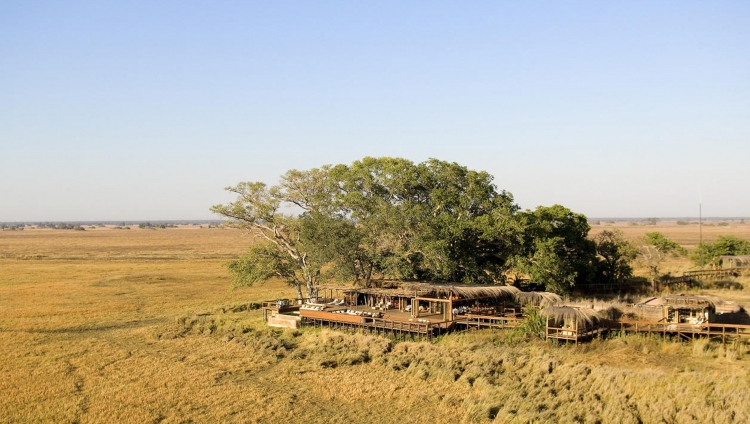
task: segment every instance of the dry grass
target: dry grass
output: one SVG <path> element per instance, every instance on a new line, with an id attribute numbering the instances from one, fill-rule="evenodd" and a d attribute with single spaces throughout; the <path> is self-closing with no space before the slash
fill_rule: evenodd
<path id="1" fill-rule="evenodd" d="M 276 282 L 231 293 L 223 262 L 246 249 L 250 239 L 232 230 L 116 230 L 78 232 L 45 230 L 0 233 L 0 346 L 0 422 L 392 422 L 643 422 L 750 422 L 750 370 L 746 346 L 692 345 L 641 337 L 626 337 L 575 347 L 555 347 L 541 342 L 517 343 L 502 332 L 476 332 L 443 337 L 435 343 L 396 342 L 380 337 L 312 329 L 298 331 L 270 329 L 262 325 L 259 311 L 243 309 L 248 302 L 291 295 L 288 288 Z"/>
<path id="2" fill-rule="evenodd" d="M 646 232 L 659 232 L 669 239 L 677 242 L 687 249 L 693 249 L 698 243 L 700 238 L 700 234 L 698 225 L 677 225 L 676 222 L 666 221 L 662 222 L 658 222 L 657 225 L 630 225 L 626 222 L 620 222 L 613 224 L 608 224 L 592 225 L 590 233 L 591 237 L 607 229 L 616 228 L 621 230 L 627 240 L 634 241 L 644 236 Z M 750 223 L 742 224 L 733 221 L 726 226 L 718 226 L 716 222 L 705 222 L 702 228 L 703 241 L 708 243 L 712 242 L 721 235 L 732 235 L 750 240 Z"/>
<path id="3" fill-rule="evenodd" d="M 669 239 L 677 242 L 688 250 L 692 249 L 698 244 L 700 236 L 698 225 L 677 225 L 676 222 L 666 221 L 653 225 L 630 225 L 626 222 L 621 222 L 614 224 L 608 224 L 592 225 L 590 233 L 591 237 L 607 229 L 616 228 L 622 231 L 627 240 L 636 242 L 648 232 L 659 232 Z M 748 292 L 738 292 L 734 290 L 718 290 L 722 285 L 728 288 L 739 287 L 750 289 L 750 275 L 746 275 L 732 282 L 709 282 L 706 293 L 719 295 L 728 300 L 736 300 L 750 311 L 750 299 L 747 295 Z M 727 226 L 720 226 L 716 224 L 720 221 L 710 222 L 705 223 L 702 230 L 704 242 L 711 243 L 721 235 L 731 235 L 750 240 L 750 223 L 744 224 L 737 222 L 729 222 Z M 669 273 L 675 276 L 682 275 L 683 272 L 696 269 L 695 265 L 685 256 L 668 257 L 661 266 L 660 271 L 665 274 Z M 639 276 L 647 277 L 647 270 L 635 268 L 635 273 Z"/>

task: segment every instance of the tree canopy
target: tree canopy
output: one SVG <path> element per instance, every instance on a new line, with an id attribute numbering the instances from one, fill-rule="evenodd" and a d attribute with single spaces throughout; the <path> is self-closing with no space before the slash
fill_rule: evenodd
<path id="1" fill-rule="evenodd" d="M 637 258 L 640 263 L 649 270 L 649 274 L 651 278 L 652 286 L 655 287 L 660 274 L 661 263 L 669 256 L 674 256 L 683 255 L 687 253 L 685 249 L 677 243 L 668 239 L 662 234 L 658 232 L 647 232 L 640 242 L 638 249 L 638 254 Z"/>
<path id="2" fill-rule="evenodd" d="M 621 283 L 626 279 L 633 275 L 633 271 L 631 263 L 637 256 L 638 252 L 637 248 L 625 239 L 621 230 L 617 229 L 607 229 L 596 235 L 593 240 L 596 247 L 596 252 L 599 258 L 599 262 L 597 266 L 597 279 L 601 282 L 606 284 Z"/>
<path id="3" fill-rule="evenodd" d="M 543 285 L 547 290 L 562 293 L 569 291 L 576 283 L 589 282 L 593 277 L 593 266 L 596 255 L 595 243 L 587 238 L 590 227 L 586 217 L 560 205 L 555 205 L 550 207 L 541 206 L 532 211 L 519 212 L 518 217 L 523 226 L 522 242 L 513 260 L 516 269 L 529 276 L 532 282 Z"/>
<path id="4" fill-rule="evenodd" d="M 697 247 L 691 252 L 690 257 L 696 265 L 700 266 L 713 265 L 719 265 L 719 257 L 725 255 L 750 255 L 750 241 L 735 236 L 725 235 L 719 237 L 712 243 L 699 243 Z"/>
<path id="5" fill-rule="evenodd" d="M 456 163 L 432 159 L 418 164 L 402 158 L 367 157 L 348 165 L 324 166 L 303 171 L 291 170 L 282 176 L 279 184 L 271 187 L 259 182 L 244 182 L 226 189 L 238 195 L 235 202 L 211 207 L 212 211 L 228 219 L 227 225 L 251 231 L 258 240 L 245 255 L 227 265 L 237 286 L 249 285 L 273 277 L 281 278 L 296 289 L 299 297 L 315 297 L 317 284 L 329 279 L 368 283 L 373 279 L 385 278 L 466 283 L 502 283 L 511 269 L 554 290 L 564 293 L 576 282 L 591 278 L 596 252 L 594 243 L 586 238 L 590 228 L 585 217 L 559 205 L 521 212 L 509 192 L 497 189 L 490 174 L 469 169 Z"/>

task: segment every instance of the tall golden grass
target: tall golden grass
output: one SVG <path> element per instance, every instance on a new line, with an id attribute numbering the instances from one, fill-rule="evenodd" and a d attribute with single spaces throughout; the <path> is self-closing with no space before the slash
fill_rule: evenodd
<path id="1" fill-rule="evenodd" d="M 400 342 L 367 334 L 351 334 L 323 329 L 281 330 L 264 327 L 259 311 L 246 308 L 247 303 L 293 295 L 287 286 L 276 281 L 231 292 L 223 262 L 245 250 L 252 240 L 237 231 L 213 229 L 122 230 L 79 231 L 35 230 L 0 232 L 0 392 L 0 422 L 332 422 L 336 423 L 373 422 L 750 422 L 750 368 L 745 345 L 686 344 L 652 338 L 631 336 L 561 348 L 538 341 L 520 341 L 508 333 L 484 331 L 443 336 L 435 342 Z"/>

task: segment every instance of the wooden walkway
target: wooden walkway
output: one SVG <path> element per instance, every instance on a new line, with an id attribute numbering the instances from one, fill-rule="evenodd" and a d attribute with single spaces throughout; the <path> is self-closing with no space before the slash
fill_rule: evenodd
<path id="1" fill-rule="evenodd" d="M 367 332 L 373 334 L 387 335 L 395 337 L 405 337 L 407 336 L 430 339 L 440 331 L 441 325 L 437 324 L 388 320 L 376 318 L 368 318 L 364 317 L 358 322 L 328 318 L 303 317 L 304 322 L 316 327 L 325 327 L 339 330 L 358 331 Z"/>
<path id="2" fill-rule="evenodd" d="M 710 279 L 729 278 L 736 277 L 740 276 L 743 271 L 743 268 L 728 268 L 726 269 L 707 270 L 703 270 L 689 271 L 683 272 L 683 277 L 691 279 Z"/>
<path id="3" fill-rule="evenodd" d="M 620 320 L 601 323 L 599 327 L 580 331 L 574 329 L 547 327 L 546 334 L 546 339 L 577 343 L 581 341 L 586 341 L 598 336 L 613 332 L 621 334 L 644 334 L 660 336 L 664 338 L 673 337 L 683 341 L 691 341 L 701 338 L 707 338 L 714 341 L 719 341 L 723 344 L 736 340 L 743 342 L 750 341 L 750 325 L 708 323 L 696 324 L 678 324 L 661 322 Z"/>
<path id="4" fill-rule="evenodd" d="M 608 332 L 608 329 L 603 327 L 597 327 L 584 330 L 579 330 L 571 328 L 546 327 L 546 341 L 553 340 L 568 342 L 574 342 L 576 345 L 579 342 L 591 340 L 595 337 Z"/>
<path id="5" fill-rule="evenodd" d="M 453 321 L 423 322 L 401 320 L 386 316 L 381 318 L 344 314 L 337 314 L 319 311 L 303 311 L 302 321 L 312 326 L 354 331 L 359 331 L 396 337 L 406 337 L 431 339 L 437 335 L 451 330 L 464 331 L 482 329 L 512 329 L 517 327 L 524 318 L 517 316 L 497 316 L 473 314 L 457 315 Z M 546 327 L 546 339 L 577 343 L 614 332 L 622 334 L 644 334 L 675 337 L 680 340 L 689 341 L 701 338 L 707 338 L 725 344 L 732 341 L 750 342 L 750 325 L 709 323 L 695 324 L 679 324 L 649 321 L 612 320 L 602 322 L 598 327 L 585 330 Z M 280 305 L 275 301 L 263 302 L 263 311 L 264 319 L 272 313 L 283 314 L 287 312 L 295 313 L 302 312 L 296 302 L 291 300 L 281 300 Z"/>
<path id="6" fill-rule="evenodd" d="M 463 327 L 465 330 L 489 328 L 494 329 L 511 329 L 517 327 L 519 323 L 524 318 L 512 316 L 493 316 L 470 314 L 456 316 L 454 321 L 456 325 Z"/>
<path id="7" fill-rule="evenodd" d="M 750 339 L 750 325 L 706 323 L 691 325 L 693 324 L 677 324 L 660 322 L 638 321 L 630 321 L 622 320 L 610 322 L 608 326 L 610 330 L 617 331 L 623 334 L 631 333 L 640 334 L 656 334 L 666 338 L 668 336 L 675 336 L 682 340 L 694 340 L 697 338 L 708 338 L 714 340 L 720 340 L 724 345 L 728 340 L 745 339 Z"/>

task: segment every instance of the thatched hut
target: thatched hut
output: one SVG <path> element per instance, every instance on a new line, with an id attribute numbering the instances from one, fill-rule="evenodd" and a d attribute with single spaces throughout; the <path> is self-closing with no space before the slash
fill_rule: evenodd
<path id="1" fill-rule="evenodd" d="M 743 268 L 750 268 L 750 255 L 723 255 L 719 257 L 719 261 L 722 269 Z"/>
<path id="2" fill-rule="evenodd" d="M 523 306 L 545 307 L 561 305 L 563 299 L 557 294 L 549 292 L 525 292 L 519 291 L 515 296 L 516 301 Z"/>
<path id="3" fill-rule="evenodd" d="M 375 282 L 367 287 L 321 287 L 321 293 L 330 293 L 331 300 L 326 299 L 326 303 L 344 300 L 342 304 L 337 302 L 336 306 L 367 307 L 384 311 L 399 311 L 407 313 L 412 318 L 418 318 L 422 315 L 440 315 L 444 321 L 453 321 L 455 315 L 460 308 L 461 313 L 469 313 L 492 315 L 502 311 L 505 305 L 515 304 L 520 290 L 512 286 L 502 285 L 475 285 L 456 283 L 403 282 L 403 281 L 384 280 Z"/>
<path id="4" fill-rule="evenodd" d="M 725 301 L 715 296 L 674 294 L 645 299 L 632 307 L 639 319 L 677 324 L 691 324 L 714 323 L 718 321 L 726 321 L 718 318 L 722 315 L 739 313 L 741 309 L 736 303 Z"/>
<path id="5" fill-rule="evenodd" d="M 546 318 L 547 322 L 546 339 L 569 340 L 577 342 L 582 339 L 589 338 L 601 332 L 603 328 L 604 321 L 595 310 L 587 308 L 578 308 L 570 306 L 550 306 L 541 310 L 541 314 Z"/>

